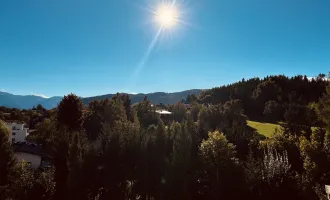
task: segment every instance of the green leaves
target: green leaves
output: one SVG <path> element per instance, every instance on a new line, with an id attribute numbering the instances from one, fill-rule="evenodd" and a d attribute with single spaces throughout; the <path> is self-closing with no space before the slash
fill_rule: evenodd
<path id="1" fill-rule="evenodd" d="M 15 165 L 15 167 L 11 173 L 11 181 L 9 185 L 9 192 L 8 196 L 14 199 L 34 199 L 47 200 L 51 200 L 55 191 L 54 173 L 54 169 L 50 169 L 43 171 L 36 171 L 30 168 L 28 163 L 21 161 Z"/>
<path id="2" fill-rule="evenodd" d="M 68 94 L 70 95 L 65 96 L 59 104 L 57 108 L 57 119 L 59 124 L 62 125 L 66 126 L 69 130 L 76 131 L 82 130 L 81 129 L 82 120 L 83 114 L 83 104 L 80 98 L 77 96 L 73 94 Z"/>
<path id="3" fill-rule="evenodd" d="M 324 94 L 322 98 L 320 99 L 316 110 L 319 117 L 326 125 L 328 129 L 329 132 L 330 130 L 330 85 L 328 85 Z"/>
<path id="4" fill-rule="evenodd" d="M 6 125 L 0 120 L 0 187 L 5 185 L 8 184 L 9 180 L 9 178 L 8 176 L 11 171 L 13 168 L 15 163 L 15 159 L 14 154 L 12 149 L 11 144 L 9 141 L 10 136 L 9 138 L 10 131 L 8 130 Z"/>
<path id="5" fill-rule="evenodd" d="M 217 170 L 224 166 L 233 160 L 235 157 L 236 152 L 235 151 L 235 147 L 233 144 L 229 143 L 225 136 L 221 133 L 218 131 L 214 131 L 216 132 L 209 132 L 208 136 L 210 137 L 208 139 L 203 141 L 200 147 L 200 151 L 203 158 L 207 165 L 208 166 L 212 166 L 213 170 Z"/>

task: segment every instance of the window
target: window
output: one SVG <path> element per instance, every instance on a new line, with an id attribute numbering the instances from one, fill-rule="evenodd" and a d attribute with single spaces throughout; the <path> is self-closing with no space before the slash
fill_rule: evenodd
<path id="1" fill-rule="evenodd" d="M 12 138 L 12 142 L 15 142 L 15 138 Z"/>
<path id="2" fill-rule="evenodd" d="M 16 130 L 16 127 L 14 126 L 13 125 L 12 130 Z"/>
<path id="3" fill-rule="evenodd" d="M 12 135 L 15 136 L 17 134 L 14 132 L 12 132 Z"/>

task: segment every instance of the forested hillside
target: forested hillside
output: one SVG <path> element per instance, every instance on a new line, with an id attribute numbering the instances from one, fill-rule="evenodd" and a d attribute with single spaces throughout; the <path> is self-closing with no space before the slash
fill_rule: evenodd
<path id="1" fill-rule="evenodd" d="M 163 92 L 148 93 L 144 94 L 140 93 L 141 94 L 128 94 L 132 103 L 132 104 L 140 102 L 146 97 L 154 104 L 166 104 L 164 105 L 170 104 L 174 104 L 178 102 L 187 97 L 187 95 L 198 95 L 203 91 L 199 89 L 191 89 L 193 90 L 188 90 L 180 92 L 167 93 Z M 97 96 L 85 98 L 82 100 L 84 104 L 87 104 L 94 100 L 104 100 L 107 98 L 111 98 L 117 94 L 108 94 L 106 95 Z"/>
<path id="2" fill-rule="evenodd" d="M 258 78 L 254 78 L 246 80 L 242 79 L 242 81 L 212 89 L 203 91 L 198 98 L 198 102 L 205 104 L 213 104 L 224 103 L 232 99 L 241 99 L 245 114 L 251 119 L 263 120 L 280 121 L 285 120 L 285 112 L 289 109 L 297 111 L 296 115 L 304 118 L 312 108 L 313 108 L 313 103 L 318 101 L 318 100 L 324 93 L 327 82 L 327 76 L 321 73 L 318 77 L 311 78 L 307 78 L 307 76 L 295 76 L 290 78 L 283 75 L 273 76 L 268 76 L 262 79 Z M 313 120 L 317 120 L 314 117 Z"/>
<path id="3" fill-rule="evenodd" d="M 280 76 L 246 80 L 230 85 L 205 91 L 199 96 L 189 94 L 185 101 L 170 105 L 153 105 L 147 97 L 134 106 L 128 94 L 118 94 L 104 100 L 94 100 L 85 105 L 79 97 L 73 94 L 66 95 L 54 110 L 45 110 L 41 105 L 32 110 L 14 110 L 18 117 L 33 116 L 36 121 L 33 125 L 36 130 L 26 139 L 31 143 L 43 148 L 45 153 L 51 157 L 52 168 L 46 169 L 30 169 L 27 162 L 15 162 L 13 149 L 8 141 L 9 129 L 0 121 L 0 199 L 87 200 L 106 200 L 110 199 L 127 200 L 176 200 L 189 199 L 200 200 L 241 199 L 274 200 L 281 199 L 326 200 L 324 185 L 330 184 L 330 85 L 322 75 L 313 80 L 298 76 L 291 78 Z M 281 126 L 277 129 L 268 138 L 262 137 L 246 123 L 249 118 L 275 121 L 281 120 Z M 171 111 L 172 115 L 161 115 L 156 112 L 159 107 Z M 8 115 L 13 109 L 1 107 Z M 10 114 L 13 119 L 16 115 Z"/>

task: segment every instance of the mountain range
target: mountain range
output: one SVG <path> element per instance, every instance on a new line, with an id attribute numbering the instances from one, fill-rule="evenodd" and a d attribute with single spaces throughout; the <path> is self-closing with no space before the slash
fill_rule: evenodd
<path id="1" fill-rule="evenodd" d="M 48 98 L 43 97 L 34 95 L 16 95 L 5 92 L 0 92 L 0 106 L 4 106 L 10 108 L 29 109 L 40 104 L 47 109 L 51 109 L 57 106 L 60 101 L 64 98 L 60 96 L 56 96 Z M 200 94 L 202 90 L 198 89 L 189 90 L 178 92 L 170 93 L 160 92 L 150 93 L 142 94 L 144 93 L 134 94 L 129 94 L 132 104 L 139 102 L 143 100 L 146 95 L 150 101 L 155 104 L 163 103 L 164 104 L 173 104 L 178 102 L 182 100 L 182 99 L 186 99 L 187 95 L 192 94 L 196 95 Z M 85 105 L 94 100 L 103 100 L 107 98 L 111 98 L 116 94 L 107 94 L 105 95 L 96 96 L 90 97 L 82 98 L 82 101 Z"/>

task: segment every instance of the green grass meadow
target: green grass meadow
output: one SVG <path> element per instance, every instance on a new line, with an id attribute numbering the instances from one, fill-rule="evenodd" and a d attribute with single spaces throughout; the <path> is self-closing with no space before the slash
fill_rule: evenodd
<path id="1" fill-rule="evenodd" d="M 254 129 L 260 134 L 266 137 L 271 137 L 274 132 L 276 128 L 280 129 L 280 125 L 277 124 L 267 123 L 253 121 L 249 121 L 249 119 L 247 122 L 250 127 Z"/>

